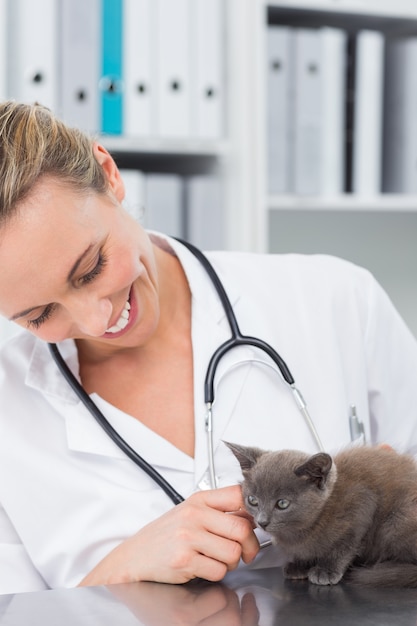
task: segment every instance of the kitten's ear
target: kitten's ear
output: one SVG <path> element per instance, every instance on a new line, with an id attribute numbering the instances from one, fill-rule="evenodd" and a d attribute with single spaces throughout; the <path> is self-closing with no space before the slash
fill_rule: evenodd
<path id="1" fill-rule="evenodd" d="M 303 464 L 294 470 L 295 474 L 300 477 L 305 476 L 320 489 L 324 489 L 328 475 L 332 466 L 332 460 L 331 456 L 325 453 L 319 453 L 312 456 Z"/>
<path id="2" fill-rule="evenodd" d="M 248 447 L 235 444 L 224 441 L 225 445 L 231 450 L 239 462 L 241 467 L 242 471 L 249 470 L 254 466 L 259 458 L 263 453 L 261 449 L 253 447 Z"/>

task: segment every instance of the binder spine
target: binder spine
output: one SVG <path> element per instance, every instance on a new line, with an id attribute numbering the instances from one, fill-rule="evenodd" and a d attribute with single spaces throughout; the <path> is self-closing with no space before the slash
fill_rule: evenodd
<path id="1" fill-rule="evenodd" d="M 122 75 L 123 59 L 123 0 L 102 0 L 102 76 L 100 80 L 101 106 L 101 132 L 109 134 L 121 134 L 123 130 L 123 79 Z"/>

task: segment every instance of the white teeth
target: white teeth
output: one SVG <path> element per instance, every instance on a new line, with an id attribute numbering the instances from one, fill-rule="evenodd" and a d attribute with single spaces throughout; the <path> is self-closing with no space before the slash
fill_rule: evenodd
<path id="1" fill-rule="evenodd" d="M 131 307 L 129 302 L 127 301 L 124 306 L 124 308 L 119 319 L 116 323 L 116 324 L 106 330 L 107 333 L 116 333 L 124 329 L 127 325 L 129 321 L 129 311 Z"/>

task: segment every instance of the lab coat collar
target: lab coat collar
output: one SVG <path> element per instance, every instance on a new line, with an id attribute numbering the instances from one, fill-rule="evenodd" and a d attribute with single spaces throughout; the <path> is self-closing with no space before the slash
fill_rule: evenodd
<path id="1" fill-rule="evenodd" d="M 225 311 L 220 300 L 208 275 L 201 263 L 193 254 L 191 251 L 175 239 L 164 237 L 179 259 L 186 274 L 192 295 L 194 314 L 201 316 L 213 323 L 219 324 L 226 319 Z M 225 285 L 227 293 L 233 307 L 235 306 L 239 299 L 240 295 L 234 283 L 227 281 L 227 276 L 216 260 L 212 258 L 210 253 L 206 253 L 207 257 L 213 265 L 221 280 Z"/>
<path id="2" fill-rule="evenodd" d="M 38 339 L 34 338 L 34 344 L 25 381 L 28 386 L 38 390 L 46 395 L 58 397 L 71 404 L 78 404 L 78 399 L 68 384 L 64 379 L 52 357 L 47 343 Z M 72 340 L 66 340 L 58 344 L 59 351 L 73 374 L 79 380 L 79 370 L 78 355 L 75 342 Z"/>

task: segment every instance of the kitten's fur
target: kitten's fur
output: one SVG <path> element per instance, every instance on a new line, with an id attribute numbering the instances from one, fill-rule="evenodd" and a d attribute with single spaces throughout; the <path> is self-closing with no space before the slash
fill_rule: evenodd
<path id="1" fill-rule="evenodd" d="M 351 448 L 332 457 L 324 453 L 312 455 L 292 450 L 273 452 L 226 443 L 240 463 L 244 478 L 242 489 L 246 508 L 258 526 L 270 533 L 274 544 L 281 546 L 288 560 L 284 570 L 285 577 L 292 579 L 308 579 L 313 583 L 324 585 L 338 583 L 347 572 L 347 579 L 357 583 L 380 586 L 417 587 L 417 465 L 411 457 L 399 454 L 390 449 L 366 447 Z"/>

